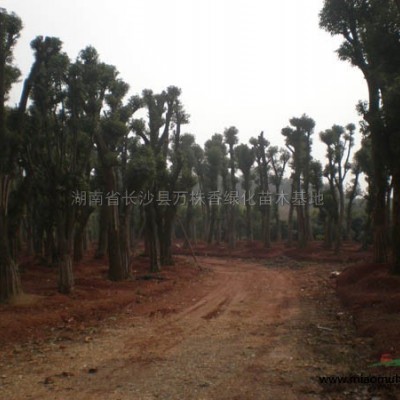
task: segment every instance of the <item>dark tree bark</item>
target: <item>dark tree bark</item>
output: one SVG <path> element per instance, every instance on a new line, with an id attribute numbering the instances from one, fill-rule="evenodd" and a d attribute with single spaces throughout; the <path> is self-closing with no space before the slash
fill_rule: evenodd
<path id="1" fill-rule="evenodd" d="M 150 272 L 156 272 L 160 271 L 160 266 L 158 258 L 158 238 L 156 218 L 153 202 L 145 207 L 146 219 L 146 224 L 145 231 L 147 247 L 149 255 L 150 261 Z"/>
<path id="2" fill-rule="evenodd" d="M 86 231 L 87 224 L 90 216 L 94 210 L 91 206 L 86 206 L 79 209 L 79 214 L 77 218 L 76 225 L 74 240 L 74 262 L 78 262 L 82 260 L 85 251 Z"/>
<path id="3" fill-rule="evenodd" d="M 100 209 L 99 218 L 99 232 L 97 249 L 95 254 L 95 258 L 100 258 L 98 259 L 104 258 L 107 253 L 108 249 L 108 216 L 107 205 L 103 204 Z"/>
<path id="4" fill-rule="evenodd" d="M 56 216 L 57 246 L 56 259 L 56 263 L 59 272 L 58 283 L 58 291 L 63 294 L 70 294 L 73 290 L 74 286 L 73 265 L 73 249 L 74 227 L 75 216 L 72 207 L 67 210 L 60 210 Z"/>
<path id="5" fill-rule="evenodd" d="M 392 269 L 395 274 L 400 274 L 400 167 L 394 171 L 393 176 L 393 199 L 392 216 L 393 214 L 392 223 L 392 262 L 393 264 Z"/>
<path id="6" fill-rule="evenodd" d="M 17 265 L 11 257 L 8 238 L 7 215 L 7 205 L 6 201 L 9 193 L 11 180 L 8 176 L 0 175 L 0 255 L 0 302 L 6 301 L 14 297 L 19 295 L 22 291 L 21 283 Z"/>

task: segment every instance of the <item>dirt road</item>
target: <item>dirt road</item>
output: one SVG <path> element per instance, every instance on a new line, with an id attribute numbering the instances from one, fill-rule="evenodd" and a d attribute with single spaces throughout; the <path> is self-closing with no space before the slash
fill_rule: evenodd
<path id="1" fill-rule="evenodd" d="M 2 357 L 0 399 L 53 399 L 96 400 L 211 399 L 221 400 L 296 399 L 372 399 L 367 387 L 330 387 L 325 389 L 319 384 L 317 376 L 342 375 L 356 372 L 366 361 L 362 355 L 368 345 L 365 339 L 355 338 L 350 316 L 342 313 L 334 295 L 333 282 L 329 277 L 331 271 L 339 267 L 331 264 L 321 265 L 291 262 L 264 263 L 231 259 L 203 258 L 200 263 L 208 269 L 200 283 L 192 284 L 182 290 L 170 292 L 154 300 L 154 309 L 146 315 L 138 315 L 133 304 L 122 314 L 109 319 L 100 330 L 89 336 L 76 336 L 14 352 L 12 360 Z"/>

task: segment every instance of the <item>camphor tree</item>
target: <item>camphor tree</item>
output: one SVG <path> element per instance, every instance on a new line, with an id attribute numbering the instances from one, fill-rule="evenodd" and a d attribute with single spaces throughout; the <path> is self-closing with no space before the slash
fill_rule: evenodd
<path id="1" fill-rule="evenodd" d="M 8 93 L 12 85 L 18 78 L 20 74 L 18 69 L 13 64 L 13 50 L 19 36 L 22 25 L 21 19 L 14 14 L 10 14 L 5 10 L 0 7 L 0 116 L 0 222 L 0 302 L 8 299 L 21 293 L 21 284 L 17 266 L 11 255 L 10 245 L 8 239 L 8 204 L 13 178 L 15 172 L 17 151 L 15 132 L 9 132 L 7 120 L 9 112 L 6 108 L 5 104 Z"/>
<path id="2" fill-rule="evenodd" d="M 146 242 L 150 257 L 150 270 L 154 272 L 160 270 L 160 265 L 169 265 L 173 264 L 171 248 L 172 229 L 176 214 L 176 205 L 170 196 L 177 188 L 178 179 L 181 175 L 183 165 L 181 149 L 181 127 L 188 123 L 189 117 L 184 110 L 179 97 L 181 93 L 180 89 L 174 86 L 170 86 L 160 94 L 155 94 L 150 90 L 144 90 L 141 97 L 141 101 L 148 113 L 148 123 L 141 119 L 133 119 L 131 126 L 133 132 L 143 141 L 143 145 L 147 147 L 155 164 L 155 170 L 154 179 L 147 185 L 148 193 L 151 197 L 145 206 L 146 226 Z M 172 168 L 168 170 L 168 159 L 172 160 Z"/>
<path id="3" fill-rule="evenodd" d="M 340 35 L 344 39 L 337 52 L 341 60 L 348 61 L 362 71 L 368 87 L 368 102 L 359 104 L 359 109 L 362 113 L 367 124 L 370 136 L 373 168 L 372 175 L 374 189 L 373 196 L 373 215 L 374 257 L 376 262 L 387 262 L 388 256 L 387 217 L 386 219 L 388 174 L 392 175 L 393 187 L 392 238 L 391 242 L 392 252 L 393 270 L 398 273 L 400 269 L 400 165 L 399 105 L 400 83 L 400 22 L 398 2 L 391 0 L 325 0 L 323 8 L 320 14 L 320 26 L 333 35 Z"/>
<path id="4" fill-rule="evenodd" d="M 269 172 L 271 159 L 267 156 L 269 149 L 270 142 L 264 138 L 264 132 L 261 132 L 257 138 L 251 138 L 250 143 L 252 144 L 257 167 L 259 186 L 259 190 L 258 203 L 262 218 L 261 223 L 262 239 L 266 248 L 270 247 L 271 243 L 271 231 L 270 227 L 271 217 L 271 209 L 269 187 Z"/>
<path id="5" fill-rule="evenodd" d="M 275 193 L 278 194 L 281 192 L 281 187 L 283 179 L 287 164 L 290 159 L 290 152 L 283 148 L 278 149 L 278 146 L 269 146 L 267 153 L 268 159 L 270 160 L 271 168 L 272 173 L 270 179 L 275 188 Z M 282 231 L 279 208 L 279 205 L 275 200 L 274 205 L 274 214 L 276 226 L 276 235 L 277 241 L 282 241 Z"/>
<path id="6" fill-rule="evenodd" d="M 6 10 L 0 8 L 0 135 L 0 234 L 1 238 L 0 245 L 0 301 L 8 300 L 22 291 L 16 261 L 12 256 L 10 245 L 8 208 L 12 185 L 17 173 L 17 161 L 25 158 L 20 153 L 27 129 L 27 119 L 25 115 L 29 97 L 32 91 L 33 86 L 38 77 L 43 65 L 49 63 L 59 53 L 60 43 L 57 39 L 39 37 L 30 43 L 35 53 L 35 59 L 29 74 L 24 83 L 19 104 L 16 109 L 6 109 L 5 102 L 9 91 L 19 76 L 19 71 L 13 64 L 13 50 L 22 28 L 22 21 L 14 14 L 8 14 Z M 20 178 L 24 179 L 21 168 L 19 170 Z M 28 166 L 24 164 L 25 170 L 26 175 Z"/>
<path id="7" fill-rule="evenodd" d="M 283 128 L 281 133 L 286 139 L 286 147 L 291 153 L 292 181 L 292 190 L 289 215 L 288 228 L 288 242 L 290 246 L 292 240 L 293 218 L 293 207 L 295 207 L 297 216 L 298 240 L 300 247 L 305 247 L 312 236 L 309 211 L 310 166 L 312 161 L 311 150 L 312 141 L 311 137 L 315 126 L 315 123 L 313 119 L 304 114 L 299 118 L 294 118 L 290 119 L 291 127 Z"/>
<path id="8" fill-rule="evenodd" d="M 243 181 L 242 186 L 244 190 L 244 195 L 246 214 L 246 236 L 248 241 L 252 240 L 253 234 L 252 230 L 251 209 L 253 199 L 251 193 L 252 169 L 253 165 L 255 161 L 255 154 L 254 149 L 245 144 L 240 144 L 235 149 L 238 162 L 238 167 L 242 174 Z"/>
<path id="9" fill-rule="evenodd" d="M 354 143 L 354 138 L 355 128 L 354 124 L 349 124 L 344 128 L 336 124 L 332 128 L 320 133 L 320 139 L 327 147 L 327 151 L 326 156 L 328 161 L 324 173 L 329 182 L 330 192 L 331 197 L 336 209 L 334 214 L 335 230 L 335 251 L 338 252 L 341 246 L 342 240 L 342 232 L 344 228 L 345 212 L 345 199 L 346 195 L 344 182 L 348 173 L 351 169 L 350 159 L 351 153 Z"/>
<path id="10" fill-rule="evenodd" d="M 224 176 L 227 176 L 226 148 L 222 134 L 215 133 L 205 144 L 204 185 L 204 191 L 205 201 L 209 210 L 209 217 L 207 239 L 207 243 L 212 243 L 213 239 L 219 240 L 219 226 L 218 226 L 220 198 L 219 193 L 219 179 Z"/>
<path id="11" fill-rule="evenodd" d="M 236 190 L 236 186 L 237 180 L 235 173 L 235 146 L 238 142 L 238 131 L 236 127 L 233 126 L 224 130 L 225 143 L 228 145 L 229 161 L 230 176 L 229 185 L 229 191 L 235 194 Z M 235 247 L 236 235 L 236 212 L 235 201 L 231 201 L 229 204 L 228 229 L 228 243 L 230 248 Z"/>

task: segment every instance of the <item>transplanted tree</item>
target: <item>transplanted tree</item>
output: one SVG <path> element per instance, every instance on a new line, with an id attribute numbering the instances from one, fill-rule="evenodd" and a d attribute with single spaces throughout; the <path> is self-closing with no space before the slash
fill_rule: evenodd
<path id="1" fill-rule="evenodd" d="M 374 257 L 376 262 L 387 262 L 387 254 L 388 240 L 387 236 L 386 199 L 388 181 L 387 176 L 389 170 L 393 177 L 394 198 L 392 244 L 393 266 L 395 273 L 400 271 L 400 192 L 400 147 L 398 129 L 399 125 L 400 63 L 400 42 L 399 37 L 400 31 L 398 3 L 391 0 L 362 0 L 358 1 L 342 0 L 325 0 L 323 9 L 320 14 L 320 26 L 332 34 L 342 36 L 344 40 L 338 50 L 339 59 L 348 61 L 362 71 L 368 86 L 368 102 L 359 106 L 368 125 L 371 141 L 374 189 L 373 193 Z"/>
<path id="2" fill-rule="evenodd" d="M 236 147 L 236 155 L 238 162 L 238 167 L 242 174 L 243 179 L 242 186 L 244 190 L 244 194 L 246 213 L 246 236 L 248 241 L 252 240 L 252 228 L 251 213 L 252 199 L 251 192 L 252 172 L 252 168 L 255 161 L 255 154 L 254 149 L 245 144 L 241 144 Z"/>
<path id="3" fill-rule="evenodd" d="M 311 152 L 312 136 L 315 124 L 313 119 L 304 114 L 302 117 L 290 119 L 291 127 L 282 128 L 282 134 L 286 139 L 286 146 L 291 153 L 292 181 L 292 190 L 289 214 L 288 229 L 288 243 L 290 244 L 292 239 L 293 221 L 293 207 L 295 207 L 297 216 L 298 236 L 300 247 L 305 247 L 312 235 L 311 230 L 309 211 L 310 168 L 312 159 Z"/>
<path id="4" fill-rule="evenodd" d="M 344 227 L 345 211 L 345 188 L 344 184 L 347 174 L 351 169 L 350 158 L 351 152 L 354 142 L 355 124 L 347 124 L 346 129 L 338 125 L 334 125 L 332 128 L 320 133 L 321 141 L 327 145 L 327 157 L 328 163 L 325 168 L 325 175 L 328 179 L 332 198 L 337 210 L 335 213 L 335 251 L 338 252 L 341 246 L 342 240 L 342 231 Z"/>
<path id="5" fill-rule="evenodd" d="M 132 129 L 143 141 L 144 146 L 148 147 L 155 161 L 156 170 L 153 181 L 149 183 L 148 190 L 151 199 L 147 199 L 145 208 L 146 222 L 146 240 L 150 258 L 150 271 L 159 271 L 160 265 L 169 265 L 173 263 L 171 249 L 171 241 L 172 229 L 176 211 L 171 196 L 175 189 L 177 181 L 182 169 L 182 160 L 180 152 L 181 137 L 181 126 L 187 123 L 189 117 L 185 112 L 179 98 L 181 93 L 180 89 L 174 86 L 170 86 L 160 94 L 155 94 L 150 90 L 144 90 L 141 99 L 148 112 L 148 123 L 142 120 L 133 120 Z M 168 171 L 168 157 L 173 160 L 173 168 Z M 170 140 L 174 145 L 169 148 Z M 176 129 L 171 133 L 172 126 Z"/>
<path id="6" fill-rule="evenodd" d="M 229 190 L 233 195 L 229 204 L 229 211 L 228 234 L 228 239 L 229 247 L 232 248 L 235 246 L 236 236 L 236 209 L 235 205 L 236 189 L 237 179 L 235 173 L 235 146 L 238 142 L 238 131 L 236 127 L 233 126 L 224 130 L 225 143 L 228 145 L 229 160 L 230 178 Z"/>
<path id="7" fill-rule="evenodd" d="M 4 301 L 21 293 L 21 285 L 17 266 L 15 262 L 12 258 L 8 238 L 8 202 L 12 185 L 13 175 L 15 171 L 16 153 L 16 139 L 7 128 L 7 117 L 8 113 L 5 104 L 8 93 L 13 83 L 18 79 L 19 73 L 18 69 L 13 64 L 13 54 L 14 48 L 22 28 L 22 23 L 19 17 L 14 14 L 10 14 L 4 9 L 0 8 L 0 116 L 0 226 L 0 301 Z"/>
<path id="8" fill-rule="evenodd" d="M 290 153 L 283 148 L 278 149 L 278 146 L 270 146 L 267 153 L 268 158 L 270 161 L 272 172 L 270 179 L 275 188 L 275 192 L 277 195 L 281 192 L 281 188 L 282 182 L 286 168 L 287 164 L 290 159 Z M 280 216 L 279 205 L 275 200 L 274 205 L 274 213 L 276 226 L 276 230 L 277 240 L 280 241 L 282 240 L 282 232 Z"/>
<path id="9" fill-rule="evenodd" d="M 21 20 L 14 14 L 8 14 L 6 10 L 0 8 L 0 135 L 1 146 L 0 151 L 0 257 L 0 301 L 6 300 L 21 293 L 21 287 L 16 262 L 11 253 L 9 237 L 9 220 L 8 207 L 13 181 L 16 176 L 16 163 L 27 159 L 21 155 L 22 142 L 27 121 L 25 113 L 34 82 L 36 81 L 43 65 L 51 62 L 54 56 L 58 54 L 60 48 L 58 39 L 38 37 L 30 44 L 35 52 L 35 59 L 30 72 L 24 83 L 19 105 L 15 110 L 6 109 L 5 102 L 9 91 L 12 85 L 17 79 L 20 71 L 13 65 L 13 50 L 22 28 Z M 17 196 L 16 202 L 26 201 L 26 195 L 22 199 Z M 14 224 L 21 219 L 21 215 L 12 215 L 17 219 Z M 21 174 L 22 168 L 19 169 L 20 179 L 27 181 Z M 27 174 L 27 164 L 22 162 Z M 16 207 L 20 210 L 24 209 L 20 205 Z"/>
<path id="10" fill-rule="evenodd" d="M 270 247 L 271 241 L 271 231 L 270 227 L 271 213 L 271 207 L 272 199 L 269 192 L 269 171 L 271 159 L 267 155 L 269 151 L 269 141 L 265 139 L 263 131 L 257 138 L 251 138 L 249 142 L 253 145 L 255 159 L 257 163 L 258 178 L 259 184 L 259 193 L 258 197 L 260 210 L 262 218 L 261 222 L 262 238 L 265 247 Z"/>
<path id="11" fill-rule="evenodd" d="M 108 232 L 109 274 L 110 280 L 122 280 L 127 278 L 130 274 L 129 252 L 126 241 L 126 229 L 127 220 L 119 214 L 119 199 L 115 197 L 118 189 L 117 168 L 121 161 L 118 157 L 119 150 L 123 147 L 125 156 L 124 164 L 126 165 L 126 139 L 129 131 L 128 124 L 130 117 L 140 106 L 140 102 L 134 97 L 124 106 L 123 100 L 128 90 L 129 86 L 118 77 L 118 72 L 115 67 L 101 62 L 97 51 L 92 47 L 87 47 L 80 54 L 72 69 L 75 74 L 74 81 L 76 83 L 75 94 L 80 100 L 80 113 L 77 118 L 78 122 L 85 127 L 87 136 L 96 144 L 104 192 L 107 196 L 107 206 L 105 210 L 107 216 Z M 124 215 L 126 210 L 121 205 Z"/>
<path id="12" fill-rule="evenodd" d="M 353 157 L 353 160 L 351 170 L 353 177 L 349 185 L 347 185 L 345 193 L 347 200 L 346 214 L 345 237 L 347 240 L 352 238 L 351 230 L 353 217 L 352 216 L 353 206 L 356 199 L 361 193 L 359 182 L 361 171 L 361 167 L 358 162 L 357 157 Z"/>
<path id="13" fill-rule="evenodd" d="M 218 225 L 219 211 L 219 206 L 221 203 L 221 199 L 219 189 L 219 178 L 226 173 L 225 169 L 226 165 L 226 148 L 222 134 L 215 133 L 210 140 L 206 141 L 205 146 L 204 185 L 204 192 L 205 200 L 209 213 L 208 233 L 207 242 L 210 243 L 215 239 L 219 239 Z"/>

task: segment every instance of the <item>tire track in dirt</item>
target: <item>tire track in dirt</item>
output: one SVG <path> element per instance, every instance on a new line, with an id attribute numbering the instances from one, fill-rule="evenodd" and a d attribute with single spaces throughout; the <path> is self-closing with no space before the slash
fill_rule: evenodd
<path id="1" fill-rule="evenodd" d="M 332 365 L 315 354 L 315 348 L 309 345 L 310 333 L 309 325 L 327 318 L 325 310 L 320 310 L 318 302 L 306 300 L 302 297 L 302 288 L 309 280 L 306 270 L 270 269 L 256 262 L 201 257 L 200 263 L 213 271 L 202 283 L 201 291 L 190 286 L 183 297 L 194 296 L 178 313 L 155 313 L 150 316 L 125 316 L 118 326 L 105 329 L 89 343 L 72 342 L 63 349 L 55 348 L 45 353 L 20 358 L 20 364 L 12 360 L 4 373 L 16 378 L 0 389 L 1 398 L 13 400 L 32 399 L 123 400 L 127 399 L 142 400 L 199 400 L 318 399 L 331 397 L 321 396 L 321 389 L 315 380 L 315 375 L 332 369 Z M 44 376 L 53 376 L 51 384 L 43 384 Z M 71 375 L 62 375 L 63 371 L 71 371 Z"/>

